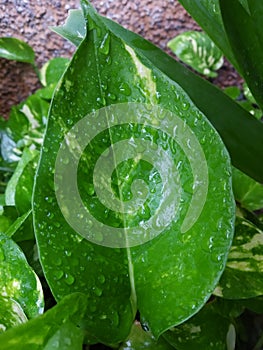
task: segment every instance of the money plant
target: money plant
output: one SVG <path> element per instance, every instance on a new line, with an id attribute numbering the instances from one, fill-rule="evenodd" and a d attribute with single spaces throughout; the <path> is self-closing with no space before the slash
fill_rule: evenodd
<path id="1" fill-rule="evenodd" d="M 0 349 L 115 349 L 126 350 L 155 349 L 159 350 L 218 349 L 260 349 L 263 342 L 262 318 L 263 306 L 262 224 L 263 190 L 263 126 L 261 121 L 263 102 L 263 35 L 261 30 L 263 3 L 255 0 L 179 0 L 204 30 L 211 50 L 201 50 L 202 56 L 195 60 L 196 42 L 190 40 L 194 49 L 189 55 L 200 69 L 201 61 L 213 62 L 214 47 L 222 65 L 221 51 L 245 80 L 248 99 L 257 111 L 257 118 L 225 93 L 146 40 L 109 19 L 99 15 L 87 0 L 81 0 L 81 9 L 71 10 L 65 24 L 51 29 L 75 45 L 76 51 L 71 59 L 61 58 L 52 59 L 39 69 L 36 64 L 34 50 L 23 41 L 10 37 L 0 38 L 0 57 L 32 64 L 43 87 L 11 110 L 8 120 L 1 119 L 0 130 L 1 135 L 0 278 Z"/>

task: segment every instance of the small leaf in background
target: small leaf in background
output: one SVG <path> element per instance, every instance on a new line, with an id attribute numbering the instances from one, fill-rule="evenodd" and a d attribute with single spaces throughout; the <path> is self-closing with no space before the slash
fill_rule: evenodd
<path id="1" fill-rule="evenodd" d="M 4 37 L 0 38 L 0 57 L 5 58 L 11 60 L 15 60 L 21 62 L 29 63 L 34 64 L 35 60 L 35 55 L 33 50 L 28 44 L 23 41 L 16 38 L 10 37 Z"/>
<path id="2" fill-rule="evenodd" d="M 9 181 L 6 190 L 5 195 L 5 199 L 6 205 L 12 206 L 16 206 L 19 213 L 23 214 L 31 208 L 31 201 L 33 186 L 33 180 L 37 162 L 36 161 L 39 154 L 38 150 L 30 150 L 25 148 L 23 152 L 22 156 L 17 166 L 13 175 Z M 32 171 L 27 172 L 27 169 L 32 169 Z M 35 157 L 36 159 L 33 165 L 32 163 Z"/>
<path id="3" fill-rule="evenodd" d="M 232 246 L 228 258 L 226 267 L 217 287 L 214 292 L 215 295 L 229 299 L 236 299 L 251 298 L 256 296 L 263 295 L 263 232 L 249 221 L 242 218 L 237 217 L 236 222 L 235 234 Z"/>
<path id="4" fill-rule="evenodd" d="M 56 85 L 62 76 L 64 72 L 67 67 L 70 60 L 67 58 L 58 57 L 53 59 L 52 59 L 45 63 L 43 67 L 41 68 L 40 73 L 40 80 L 43 86 L 45 87 L 54 84 Z"/>
<path id="5" fill-rule="evenodd" d="M 73 43 L 75 46 L 79 46 L 86 34 L 86 25 L 82 10 L 78 10 L 74 9 L 76 10 L 69 10 L 69 15 L 64 25 L 56 27 L 51 27 L 51 30 Z"/>
<path id="6" fill-rule="evenodd" d="M 19 304 L 14 300 L 11 298 L 0 296 L 0 333 L 1 333 L 11 328 L 23 323 L 27 322 L 27 318 L 23 310 Z"/>
<path id="7" fill-rule="evenodd" d="M 0 335 L 1 350 L 30 350 L 44 350 L 58 349 L 69 350 L 80 350 L 79 344 L 81 344 L 83 339 L 83 332 L 76 328 L 80 323 L 87 306 L 87 297 L 84 295 L 79 293 L 75 293 L 67 296 L 54 307 L 46 312 L 46 313 L 34 319 L 29 320 L 27 323 L 11 329 Z M 57 342 L 58 346 L 54 347 Z M 64 346 L 60 348 L 59 345 Z M 70 347 L 72 343 L 74 345 Z"/>
<path id="8" fill-rule="evenodd" d="M 163 337 L 160 337 L 158 340 L 154 339 L 152 335 L 142 329 L 140 324 L 139 322 L 135 322 L 135 323 L 132 327 L 130 334 L 126 341 L 125 340 L 121 346 L 120 346 L 119 350 L 172 350 L 174 349 L 170 344 L 165 341 Z"/>
<path id="9" fill-rule="evenodd" d="M 206 305 L 194 316 L 181 325 L 174 328 L 164 333 L 163 337 L 177 350 L 208 350 L 212 349 L 221 350 L 226 350 L 227 339 L 229 331 L 233 326 L 230 320 L 220 315 L 214 307 L 212 301 Z M 233 346 L 230 350 L 234 350 Z"/>
<path id="10" fill-rule="evenodd" d="M 187 64 L 198 72 L 209 77 L 215 77 L 218 75 L 215 71 L 222 67 L 223 63 L 223 54 L 209 37 L 206 33 L 202 32 L 193 31 L 189 31 L 181 34 L 177 36 L 173 39 L 169 41 L 167 45 L 179 59 L 183 62 Z"/>
<path id="11" fill-rule="evenodd" d="M 35 317 L 43 312 L 43 294 L 40 282 L 37 276 L 28 264 L 22 251 L 13 240 L 2 234 L 0 234 L 0 272 L 1 276 L 0 281 L 0 294 L 4 297 L 12 298 L 20 304 L 28 318 Z"/>
<path id="12" fill-rule="evenodd" d="M 241 93 L 240 89 L 236 86 L 229 86 L 224 89 L 224 93 L 228 95 L 228 96 L 234 100 L 238 99 L 238 98 L 241 94 Z"/>
<path id="13" fill-rule="evenodd" d="M 239 170 L 234 167 L 232 172 L 233 180 L 233 188 L 235 199 L 239 202 L 242 207 L 252 211 L 258 210 L 263 208 L 263 185 L 257 182 Z"/>

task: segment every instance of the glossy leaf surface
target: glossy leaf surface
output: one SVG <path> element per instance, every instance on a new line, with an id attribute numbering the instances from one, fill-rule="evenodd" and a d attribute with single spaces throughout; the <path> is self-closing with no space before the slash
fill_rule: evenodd
<path id="1" fill-rule="evenodd" d="M 61 26 L 55 27 L 51 27 L 52 30 L 56 33 L 70 41 L 75 45 L 78 46 L 84 38 L 86 33 L 86 24 L 81 10 L 69 10 L 69 15 L 65 24 Z"/>
<path id="2" fill-rule="evenodd" d="M 213 303 L 209 303 L 196 315 L 183 324 L 165 333 L 164 338 L 178 350 L 207 350 L 212 349 L 223 350 L 230 349 L 227 346 L 227 335 L 231 326 L 231 322 L 227 319 L 218 314 L 217 310 L 213 307 Z M 234 347 L 230 348 L 234 350 Z"/>
<path id="3" fill-rule="evenodd" d="M 263 99 L 262 95 L 263 85 L 263 49 L 262 19 L 263 13 L 263 5 L 262 1 L 252 0 L 247 1 L 249 12 L 243 7 L 239 1 L 233 0 L 219 0 L 224 25 L 231 47 L 239 66 L 240 72 L 246 81 L 246 82 L 262 110 L 263 106 Z"/>
<path id="4" fill-rule="evenodd" d="M 174 54 L 178 56 L 181 61 L 187 64 L 198 72 L 207 76 L 211 77 L 215 77 L 218 75 L 215 71 L 219 69 L 223 64 L 223 55 L 222 53 L 208 36 L 206 33 L 194 31 L 187 31 L 177 36 L 168 42 L 167 46 L 172 50 Z"/>
<path id="5" fill-rule="evenodd" d="M 17 349 L 26 350 L 30 349 L 35 350 L 67 349 L 78 350 L 82 348 L 79 345 L 83 338 L 83 333 L 75 327 L 80 323 L 86 308 L 86 296 L 76 293 L 66 297 L 58 304 L 43 315 L 29 321 L 25 324 L 14 328 L 0 335 L 1 350 L 15 350 Z M 56 348 L 54 347 L 55 343 L 59 344 Z"/>
<path id="6" fill-rule="evenodd" d="M 126 339 L 138 307 L 142 322 L 157 336 L 173 325 L 180 323 L 198 311 L 209 297 L 222 272 L 231 240 L 233 227 L 234 205 L 231 191 L 230 162 L 223 144 L 216 132 L 179 86 L 156 68 L 140 51 L 136 51 L 113 33 L 87 3 L 82 2 L 90 26 L 87 37 L 79 47 L 64 76 L 59 89 L 54 96 L 35 185 L 34 202 L 34 220 L 41 261 L 47 280 L 57 300 L 71 291 L 81 291 L 87 295 L 89 303 L 85 325 L 96 338 L 105 343 L 113 343 Z M 100 205 L 92 183 L 92 173 L 97 158 L 112 144 L 125 140 L 150 139 L 169 154 L 180 173 L 182 188 L 182 202 L 179 216 L 160 236 L 141 246 L 124 249 L 114 249 L 94 244 L 86 240 L 72 229 L 62 215 L 55 196 L 54 187 L 54 167 L 58 151 L 66 133 L 80 120 L 89 113 L 106 105 L 135 101 L 164 107 L 174 113 L 178 122 L 182 120 L 185 125 L 181 137 L 178 131 L 178 143 L 190 128 L 200 145 L 206 160 L 202 164 L 202 169 L 208 166 L 207 198 L 200 215 L 194 224 L 183 233 L 180 232 L 192 196 L 195 192 L 194 179 L 190 164 L 194 157 L 185 155 L 186 146 L 174 144 L 169 135 L 151 127 L 147 128 L 135 122 L 111 128 L 96 136 L 85 150 L 79 164 L 78 185 L 84 202 L 93 208 L 92 213 L 104 222 L 117 227 L 128 223 L 146 222 L 159 205 L 161 191 L 160 177 L 152 165 L 134 160 L 123 162 L 112 176 L 112 187 L 128 201 L 131 183 L 140 176 L 147 181 L 152 192 L 152 202 L 143 204 L 142 211 L 138 211 L 135 216 L 119 216 Z M 95 119 L 90 119 L 91 128 L 96 129 Z M 67 164 L 68 158 L 60 160 Z M 77 204 L 73 195 L 71 202 Z"/>
<path id="7" fill-rule="evenodd" d="M 262 276 L 263 268 L 262 264 L 263 244 L 263 234 L 261 230 L 247 220 L 237 217 L 235 233 L 233 244 L 230 251 L 226 267 L 214 294 L 225 298 L 232 299 L 252 298 L 256 296 L 263 295 L 263 280 Z"/>
<path id="8" fill-rule="evenodd" d="M 159 338 L 157 342 L 150 333 L 143 330 L 138 322 L 136 322 L 132 327 L 131 332 L 129 336 L 125 342 L 120 346 L 119 350 L 172 350 L 174 349 L 170 344 L 165 341 L 163 337 Z"/>
<path id="9" fill-rule="evenodd" d="M 12 298 L 20 304 L 28 318 L 35 317 L 43 312 L 43 294 L 41 285 L 39 279 L 28 264 L 23 253 L 14 241 L 2 234 L 0 236 L 0 263 L 1 277 L 0 281 L 1 285 L 0 292 L 3 297 Z"/>
<path id="10" fill-rule="evenodd" d="M 143 55 L 154 65 L 167 75 L 171 79 L 179 84 L 187 93 L 195 104 L 206 116 L 218 131 L 227 147 L 234 165 L 253 178 L 260 182 L 263 182 L 263 164 L 261 161 L 263 154 L 263 125 L 252 118 L 250 113 L 246 112 L 243 108 L 229 98 L 216 87 L 193 73 L 155 46 L 136 34 L 125 29 L 116 23 L 106 18 L 101 17 L 105 24 L 112 30 L 114 34 L 122 39 L 128 44 Z M 79 36 L 77 32 L 71 32 L 67 39 L 72 40 L 71 34 L 75 36 Z M 201 6 L 206 14 L 207 12 L 205 6 Z M 197 6 L 191 1 L 192 6 Z M 217 0 L 217 7 L 219 6 Z"/>
<path id="11" fill-rule="evenodd" d="M 4 37 L 0 38 L 0 57 L 12 60 L 34 64 L 35 56 L 33 49 L 26 43 L 24 41 L 11 37 Z"/>
<path id="12" fill-rule="evenodd" d="M 19 304 L 14 300 L 10 298 L 1 296 L 0 299 L 0 334 L 5 331 L 20 324 L 27 322 L 27 318 L 23 310 Z"/>

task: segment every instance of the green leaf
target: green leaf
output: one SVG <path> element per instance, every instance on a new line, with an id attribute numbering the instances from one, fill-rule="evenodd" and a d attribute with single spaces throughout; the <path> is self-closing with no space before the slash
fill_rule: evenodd
<path id="1" fill-rule="evenodd" d="M 214 310 L 213 303 L 209 303 L 194 316 L 183 324 L 170 330 L 163 335 L 168 342 L 178 350 L 204 350 L 215 349 L 219 350 L 234 349 L 234 347 L 227 347 L 227 335 L 234 327 L 228 319 L 221 316 Z"/>
<path id="2" fill-rule="evenodd" d="M 16 219 L 8 228 L 5 233 L 8 237 L 12 237 L 21 227 L 25 222 L 29 216 L 32 212 L 32 209 L 30 209 L 30 210 L 21 216 Z"/>
<path id="3" fill-rule="evenodd" d="M 234 100 L 235 100 L 240 96 L 241 92 L 239 88 L 235 86 L 230 86 L 224 89 L 224 93 L 228 95 L 228 96 Z"/>
<path id="4" fill-rule="evenodd" d="M 215 77 L 218 75 L 215 71 L 219 69 L 223 64 L 223 54 L 209 37 L 206 33 L 194 31 L 187 31 L 177 36 L 173 39 L 169 41 L 167 45 L 178 57 L 181 61 L 187 64 L 198 72 L 205 75 L 209 77 Z"/>
<path id="5" fill-rule="evenodd" d="M 53 59 L 52 59 L 45 63 L 43 67 L 41 68 L 40 73 L 40 79 L 43 86 L 48 86 L 52 84 L 56 85 L 62 76 L 69 63 L 69 59 L 67 58 L 58 57 Z"/>
<path id="6" fill-rule="evenodd" d="M 231 47 L 239 66 L 240 72 L 246 81 L 253 95 L 261 108 L 263 108 L 263 99 L 262 95 L 263 85 L 263 49 L 262 19 L 263 13 L 263 4 L 261 1 L 253 0 L 248 0 L 249 13 L 237 0 L 219 0 L 224 25 Z"/>
<path id="7" fill-rule="evenodd" d="M 70 349 L 74 350 L 80 349 L 79 344 L 83 337 L 80 331 L 75 328 L 79 324 L 87 306 L 87 297 L 79 293 L 75 293 L 65 297 L 62 301 L 44 314 L 34 319 L 28 321 L 27 323 L 11 329 L 0 335 L 1 350 L 14 350 L 19 348 L 19 350 L 43 350 L 54 349 L 54 343 L 57 339 L 59 345 L 65 346 L 58 349 Z M 71 340 L 74 347 L 65 347 L 66 343 L 70 344 Z M 61 336 L 65 336 L 66 331 L 68 332 L 66 337 L 62 341 Z M 69 329 L 72 323 L 72 330 Z"/>
<path id="8" fill-rule="evenodd" d="M 209 36 L 212 40 L 221 50 L 234 66 L 239 71 L 238 63 L 234 55 L 223 26 L 222 18 L 220 9 L 219 0 L 194 0 L 196 1 L 188 0 L 178 0 L 187 11 L 196 21 Z"/>
<path id="9" fill-rule="evenodd" d="M 251 298 L 256 296 L 263 295 L 263 282 L 262 273 L 263 269 L 262 265 L 263 239 L 263 232 L 249 221 L 242 218 L 237 217 L 235 234 L 232 246 L 228 258 L 226 268 L 214 293 L 216 295 L 229 299 L 236 299 Z"/>
<path id="10" fill-rule="evenodd" d="M 252 211 L 257 210 L 263 208 L 263 185 L 257 182 L 237 169 L 233 168 L 233 189 L 236 200 L 240 203 L 242 207 Z"/>
<path id="11" fill-rule="evenodd" d="M 103 17 L 99 17 L 110 29 L 116 36 L 122 39 L 135 50 L 144 56 L 154 65 L 164 73 L 171 79 L 179 84 L 187 93 L 195 104 L 206 116 L 218 131 L 227 147 L 234 165 L 241 170 L 259 182 L 263 182 L 263 162 L 260 161 L 263 157 L 263 125 L 257 121 L 247 112 L 240 106 L 229 98 L 217 88 L 213 85 L 196 75 L 173 59 L 161 50 L 138 35 L 127 30 L 116 23 Z M 195 2 L 188 0 L 189 6 L 193 6 L 195 11 L 199 12 L 197 4 L 201 1 Z M 203 15 L 207 15 L 207 9 L 204 4 L 201 7 Z M 212 23 L 216 22 L 213 17 L 207 26 L 213 28 Z M 214 4 L 214 2 L 203 0 L 209 6 Z M 216 0 L 216 7 L 219 7 L 218 0 Z M 222 37 L 221 30 L 217 36 Z M 76 36 L 74 30 L 71 35 Z M 219 47 L 218 41 L 214 40 Z M 208 8 L 212 10 L 213 6 Z"/>
<path id="12" fill-rule="evenodd" d="M 23 152 L 22 156 L 19 162 L 13 175 L 9 181 L 6 189 L 5 196 L 6 205 L 12 206 L 16 206 L 21 215 L 30 210 L 34 176 L 37 163 L 36 160 L 39 153 L 37 150 L 30 150 L 26 148 Z"/>
<path id="13" fill-rule="evenodd" d="M 84 335 L 82 331 L 73 324 L 70 322 L 63 324 L 49 340 L 43 349 L 46 350 L 82 350 L 83 348 L 82 344 L 83 342 Z"/>
<path id="14" fill-rule="evenodd" d="M 137 321 L 132 327 L 131 332 L 129 336 L 125 342 L 120 346 L 119 350 L 147 350 L 145 349 L 154 350 L 170 350 L 175 349 L 165 341 L 164 338 L 160 337 L 158 341 L 155 340 L 149 333 L 150 332 L 143 331 L 139 323 Z"/>
<path id="15" fill-rule="evenodd" d="M 228 155 L 217 133 L 180 87 L 159 70 L 142 54 L 117 37 L 85 1 L 84 8 L 90 27 L 87 37 L 79 47 L 62 79 L 60 86 L 53 99 L 34 190 L 34 221 L 41 262 L 50 287 L 57 300 L 71 291 L 78 290 L 86 294 L 89 299 L 86 321 L 86 326 L 99 341 L 110 344 L 124 340 L 129 332 L 138 307 L 142 322 L 156 337 L 173 325 L 181 323 L 199 310 L 209 297 L 223 271 L 232 236 L 234 215 L 234 205 L 231 190 L 231 171 Z M 149 198 L 137 212 L 124 216 L 107 208 L 100 201 L 94 190 L 93 173 L 95 162 L 111 145 L 127 140 L 132 143 L 139 139 L 153 141 L 153 147 L 170 156 L 173 165 L 177 165 L 181 180 L 181 189 L 171 186 L 172 201 L 167 200 L 167 210 L 173 212 L 174 193 L 183 193 L 177 218 L 157 237 L 141 246 L 129 248 L 112 248 L 93 243 L 85 239 L 68 224 L 59 208 L 54 189 L 54 175 L 58 179 L 60 174 L 54 174 L 57 155 L 66 133 L 81 119 L 90 129 L 99 132 L 85 149 L 78 168 L 78 184 L 83 201 L 102 224 L 102 229 L 90 231 L 98 241 L 104 239 L 104 231 L 108 227 L 136 227 L 148 222 L 157 209 L 164 193 L 160 174 L 162 167 L 168 170 L 169 166 L 164 162 L 162 166 L 135 158 L 119 164 L 112 174 L 112 187 L 116 196 L 123 197 L 128 202 L 131 195 L 131 183 L 141 178 L 149 185 Z M 118 105 L 121 116 L 129 115 L 143 118 L 146 107 L 157 108 L 151 117 L 156 127 L 146 125 L 140 120 L 118 125 L 101 132 L 92 114 L 85 118 L 91 112 L 113 103 Z M 196 190 L 195 186 L 204 185 L 208 176 L 207 195 L 198 199 L 198 204 L 193 211 L 201 210 L 194 224 L 187 226 L 184 222 L 188 209 L 192 210 L 191 199 Z M 175 142 L 167 131 L 156 129 L 158 125 L 164 128 L 169 119 L 168 115 L 162 115 L 158 107 L 173 112 L 172 129 L 176 133 L 177 123 L 184 126 Z M 80 220 L 80 227 L 89 227 L 90 223 L 82 222 L 82 214 L 79 210 L 79 203 L 71 193 L 69 202 L 74 204 L 67 213 Z M 189 144 L 193 152 L 197 151 L 186 136 L 188 130 L 197 140 L 195 145 L 201 153 L 195 156 L 187 156 Z M 74 152 L 69 151 L 68 157 L 57 158 L 60 165 L 72 164 Z M 66 169 L 61 178 L 71 178 L 70 170 Z M 203 209 L 198 206 L 206 198 Z M 79 137 L 73 147 L 79 147 Z M 79 132 L 87 132 L 80 126 Z M 193 173 L 192 167 L 200 169 Z M 168 212 L 162 220 L 169 218 Z M 69 183 L 65 188 L 72 189 Z M 156 226 L 163 225 L 157 221 Z M 170 178 L 176 175 L 173 171 Z M 196 176 L 201 178 L 196 182 Z"/>
<path id="16" fill-rule="evenodd" d="M 21 62 L 29 63 L 34 64 L 35 60 L 35 55 L 33 50 L 28 44 L 23 41 L 16 38 L 10 37 L 4 37 L 0 38 L 0 57 L 5 58 L 11 60 L 15 60 Z"/>
<path id="17" fill-rule="evenodd" d="M 14 300 L 6 297 L 0 296 L 0 333 L 20 324 L 27 322 L 27 318 L 23 310 L 19 304 Z"/>
<path id="18" fill-rule="evenodd" d="M 86 25 L 85 20 L 83 16 L 83 12 L 81 10 L 77 10 L 73 9 L 75 10 L 69 10 L 69 15 L 64 25 L 56 27 L 50 27 L 51 30 L 73 43 L 74 45 L 79 46 L 83 39 L 84 39 L 86 32 Z"/>
<path id="19" fill-rule="evenodd" d="M 9 238 L 3 234 L 0 234 L 0 268 L 1 272 L 0 287 L 0 295 L 4 297 L 12 298 L 20 304 L 28 318 L 34 317 L 43 312 L 43 294 L 41 285 L 37 276 L 36 275 L 27 263 L 25 256 L 18 246 Z"/>

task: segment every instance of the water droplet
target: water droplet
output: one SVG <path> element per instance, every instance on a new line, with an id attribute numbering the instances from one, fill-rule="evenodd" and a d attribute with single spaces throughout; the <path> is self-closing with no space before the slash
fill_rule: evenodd
<path id="1" fill-rule="evenodd" d="M 102 294 L 102 289 L 97 287 L 95 287 L 94 290 L 95 295 L 97 296 L 101 296 Z"/>
<path id="2" fill-rule="evenodd" d="M 120 92 L 125 95 L 128 96 L 132 95 L 131 94 L 131 90 L 128 84 L 124 82 L 122 82 L 119 87 Z"/>
<path id="3" fill-rule="evenodd" d="M 114 100 L 116 100 L 117 97 L 115 97 L 117 96 L 111 93 L 107 93 L 109 94 L 107 95 L 109 99 Z"/>
<path id="4" fill-rule="evenodd" d="M 65 277 L 65 281 L 68 285 L 72 285 L 74 283 L 75 279 L 72 275 L 68 274 L 66 274 Z"/>
<path id="5" fill-rule="evenodd" d="M 110 37 L 109 33 L 106 33 L 104 37 L 101 42 L 100 47 L 99 45 L 99 50 L 102 54 L 107 55 L 108 55 L 110 47 Z"/>
<path id="6" fill-rule="evenodd" d="M 63 277 L 64 273 L 62 270 L 57 270 L 53 272 L 54 275 L 57 280 L 61 279 Z"/>

